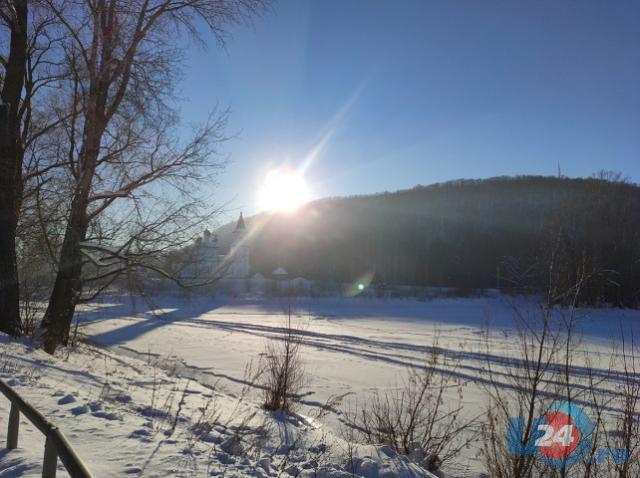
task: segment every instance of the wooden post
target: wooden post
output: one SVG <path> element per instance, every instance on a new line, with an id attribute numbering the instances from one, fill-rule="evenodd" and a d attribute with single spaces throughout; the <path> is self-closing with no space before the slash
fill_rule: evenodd
<path id="1" fill-rule="evenodd" d="M 18 444 L 19 423 L 20 419 L 20 413 L 18 407 L 13 403 L 11 403 L 10 413 L 9 417 L 7 437 L 7 449 L 13 449 L 17 448 Z"/>
<path id="2" fill-rule="evenodd" d="M 8 423 L 7 438 L 7 449 L 14 449 L 18 446 L 19 423 L 23 416 L 31 422 L 46 438 L 44 451 L 42 478 L 56 478 L 58 458 L 71 477 L 77 478 L 92 478 L 91 474 L 80 458 L 75 452 L 63 433 L 46 419 L 41 413 L 21 397 L 0 378 L 0 395 L 6 396 L 11 403 Z"/>
<path id="3" fill-rule="evenodd" d="M 52 439 L 48 435 L 45 442 L 45 447 L 44 456 L 42 478 L 55 478 L 57 469 L 57 455 L 56 451 L 55 446 Z"/>

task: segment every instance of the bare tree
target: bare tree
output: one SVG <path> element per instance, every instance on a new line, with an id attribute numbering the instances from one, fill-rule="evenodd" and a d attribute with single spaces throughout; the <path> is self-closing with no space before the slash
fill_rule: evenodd
<path id="1" fill-rule="evenodd" d="M 0 113 L 0 282 L 0 330 L 13 335 L 18 335 L 20 330 L 19 299 L 19 286 L 15 243 L 21 193 L 23 145 L 21 139 L 20 110 L 27 64 L 27 48 L 28 36 L 27 29 L 28 9 L 26 0 L 16 0 L 0 2 L 0 18 L 4 27 L 10 30 L 10 44 L 8 56 L 1 59 L 3 68 Z"/>
<path id="2" fill-rule="evenodd" d="M 186 144 L 178 145 L 175 129 L 177 117 L 168 104 L 179 67 L 179 54 L 175 38 L 185 32 L 199 39 L 197 24 L 202 21 L 221 43 L 227 25 L 247 18 L 264 5 L 264 0 L 130 0 L 45 0 L 66 36 L 65 61 L 69 76 L 65 86 L 66 96 L 64 134 L 59 137 L 59 144 L 51 144 L 58 153 L 66 153 L 68 166 L 67 177 L 71 186 L 64 235 L 59 256 L 56 279 L 42 324 L 40 336 L 45 350 L 51 353 L 65 340 L 76 305 L 81 296 L 83 260 L 82 247 L 93 224 L 114 203 L 148 194 L 161 194 L 156 185 L 173 185 L 175 190 L 188 193 L 188 182 L 198 181 L 211 165 L 210 157 L 220 136 L 225 115 L 216 116 Z"/>
<path id="3" fill-rule="evenodd" d="M 622 364 L 623 376 L 621 387 L 621 412 L 618 417 L 617 426 L 619 433 L 617 445 L 628 453 L 628 459 L 618 467 L 618 478 L 628 478 L 640 475 L 640 381 L 638 377 L 640 373 L 640 350 L 632 335 L 630 341 L 625 340 L 623 332 Z"/>
<path id="4" fill-rule="evenodd" d="M 621 329 L 621 350 L 613 350 L 609 368 L 609 373 L 617 383 L 612 392 L 604 395 L 600 392 L 602 379 L 598 380 L 590 373 L 589 380 L 589 398 L 596 415 L 596 420 L 598 427 L 597 439 L 599 443 L 605 445 L 610 452 L 608 463 L 599 463 L 595 466 L 585 466 L 584 478 L 598 477 L 615 478 L 628 478 L 640 476 L 640 458 L 638 454 L 640 447 L 640 386 L 638 362 L 640 358 L 638 346 L 630 333 L 630 340 L 625 337 L 628 330 Z"/>
<path id="5" fill-rule="evenodd" d="M 558 390 L 552 379 L 558 368 L 557 363 L 562 361 L 563 325 L 562 321 L 554 320 L 554 303 L 567 292 L 551 286 L 544 301 L 532 310 L 523 309 L 514 302 L 513 309 L 518 328 L 517 345 L 517 353 L 510 362 L 500 364 L 500 369 L 496 370 L 492 363 L 488 361 L 489 384 L 486 388 L 489 398 L 489 404 L 487 408 L 487 419 L 482 427 L 484 440 L 482 453 L 489 476 L 500 478 L 527 478 L 532 476 L 536 464 L 535 456 L 525 453 L 513 453 L 507 431 L 512 417 L 521 417 L 522 422 L 517 439 L 524 450 L 538 430 L 534 429 L 537 417 L 544 415 L 549 405 L 549 399 Z M 552 258 L 548 270 L 550 284 L 558 284 L 554 279 L 558 275 L 557 264 L 553 259 L 556 248 L 551 251 Z M 491 338 L 487 330 L 486 342 L 487 346 L 487 357 L 491 356 Z M 561 372 L 567 371 L 559 366 Z"/>
<path id="6" fill-rule="evenodd" d="M 16 335 L 20 330 L 20 316 L 16 305 L 19 298 L 18 263 L 16 249 L 21 237 L 16 234 L 20 224 L 23 201 L 33 193 L 32 180 L 42 172 L 55 166 L 35 153 L 38 140 L 58 127 L 58 121 L 49 114 L 49 106 L 45 101 L 56 88 L 60 72 L 55 60 L 60 39 L 53 34 L 50 12 L 37 1 L 29 2 L 25 0 L 0 0 L 0 34 L 3 39 L 9 38 L 8 42 L 0 41 L 0 85 L 1 89 L 0 116 L 0 220 L 0 312 L 0 330 Z M 2 49 L 5 45 L 9 46 L 7 52 Z M 39 161 L 31 161 L 37 157 Z"/>
<path id="7" fill-rule="evenodd" d="M 518 327 L 518 340 L 514 345 L 515 355 L 495 369 L 488 363 L 490 378 L 487 390 L 490 398 L 484 430 L 483 457 L 489 475 L 496 478 L 563 477 L 586 478 L 604 476 L 595 464 L 596 447 L 604 434 L 606 439 L 604 413 L 614 407 L 614 400 L 603 391 L 604 383 L 617 375 L 612 361 L 608 371 L 593 368 L 585 351 L 585 364 L 580 366 L 578 375 L 575 359 L 580 356 L 581 345 L 577 333 L 578 316 L 576 310 L 583 289 L 596 274 L 585 264 L 578 264 L 578 274 L 573 283 L 567 285 L 566 262 L 557 259 L 560 246 L 552 249 L 548 272 L 550 285 L 546 297 L 532 309 L 514 302 L 513 307 Z M 560 401 L 571 406 L 588 404 L 595 413 L 594 429 L 586 436 L 580 435 L 579 440 L 585 439 L 576 455 L 556 460 L 553 467 L 538 461 L 531 448 L 544 438 L 539 435 L 539 417 L 545 417 L 553 402 Z M 568 427 L 569 435 L 563 435 L 561 429 L 555 431 L 552 439 L 555 443 L 563 436 L 572 443 L 576 438 Z M 519 427 L 511 428 L 514 420 L 519 423 Z M 625 387 L 625 390 L 634 391 L 634 387 Z M 490 339 L 487 334 L 487 347 Z"/>

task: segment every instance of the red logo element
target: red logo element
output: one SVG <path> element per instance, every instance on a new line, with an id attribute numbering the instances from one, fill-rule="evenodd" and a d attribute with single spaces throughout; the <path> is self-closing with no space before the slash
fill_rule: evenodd
<path id="1" fill-rule="evenodd" d="M 539 431 L 544 431 L 544 435 L 537 439 L 535 443 L 542 455 L 548 458 L 555 459 L 562 459 L 567 457 L 578 447 L 581 437 L 581 433 L 578 427 L 574 423 L 571 416 L 562 412 L 555 411 L 547 413 L 544 417 L 548 423 L 537 426 Z"/>

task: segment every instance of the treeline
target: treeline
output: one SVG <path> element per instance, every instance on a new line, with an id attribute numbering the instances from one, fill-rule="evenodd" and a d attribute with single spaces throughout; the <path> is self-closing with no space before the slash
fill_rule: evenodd
<path id="1" fill-rule="evenodd" d="M 455 181 L 377 195 L 326 199 L 310 203 L 294 214 L 261 214 L 250 221 L 254 234 L 251 257 L 252 270 L 267 275 L 278 266 L 284 266 L 292 276 L 331 281 L 371 280 L 372 284 L 436 286 L 470 289 L 498 287 L 504 291 L 531 292 L 547 290 L 552 282 L 559 290 L 572 291 L 572 285 L 579 285 L 579 302 L 637 307 L 640 300 L 640 188 L 612 173 L 601 173 L 589 179 L 577 179 L 527 176 Z M 222 247 L 225 243 L 228 227 L 221 231 Z M 558 302 L 569 298 L 558 296 Z"/>
<path id="2" fill-rule="evenodd" d="M 48 1 L 8 0 L 0 2 L 0 231 L 0 332 L 14 336 L 31 335 L 35 344 L 50 353 L 68 342 L 77 305 L 94 299 L 115 284 L 124 284 L 136 291 L 152 274 L 174 282 L 180 279 L 160 267 L 165 254 L 191 243 L 194 230 L 217 215 L 217 207 L 208 203 L 210 181 L 226 164 L 219 148 L 225 142 L 228 111 L 213 109 L 207 118 L 187 135 L 174 94 L 182 71 L 181 59 L 190 39 L 205 44 L 224 44 L 229 27 L 249 21 L 267 7 L 269 0 L 100 0 Z M 35 304 L 46 303 L 46 309 L 36 311 Z"/>

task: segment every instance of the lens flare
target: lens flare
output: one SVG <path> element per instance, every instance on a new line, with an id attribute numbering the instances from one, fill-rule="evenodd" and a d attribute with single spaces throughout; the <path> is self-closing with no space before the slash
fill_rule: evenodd
<path id="1" fill-rule="evenodd" d="M 350 297 L 354 297 L 358 295 L 363 293 L 371 284 L 375 275 L 375 271 L 371 271 L 363 274 L 357 278 L 354 282 L 350 284 L 345 292 L 345 296 Z"/>
<path id="2" fill-rule="evenodd" d="M 275 170 L 268 173 L 263 186 L 259 193 L 258 199 L 261 209 L 269 211 L 281 211 L 288 212 L 293 211 L 309 200 L 310 196 L 309 189 L 303 177 L 298 173 L 279 170 Z"/>

